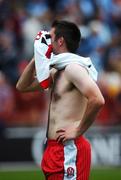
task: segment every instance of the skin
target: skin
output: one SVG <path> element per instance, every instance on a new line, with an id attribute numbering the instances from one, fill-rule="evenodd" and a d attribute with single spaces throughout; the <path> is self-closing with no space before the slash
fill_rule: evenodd
<path id="1" fill-rule="evenodd" d="M 54 69 L 51 70 L 51 75 L 53 80 L 50 88 L 51 94 L 50 107 L 49 114 L 49 118 L 48 139 L 55 139 L 59 142 L 63 142 L 70 139 L 74 139 L 79 136 L 83 134 L 92 124 L 97 114 L 101 108 L 104 104 L 104 99 L 97 85 L 90 77 L 86 69 L 80 65 L 74 64 L 69 64 L 64 70 L 58 71 Z M 33 58 L 25 69 L 18 82 L 16 86 L 19 91 L 25 92 L 42 90 L 36 78 L 34 77 L 35 73 L 35 63 Z M 55 28 L 52 28 L 50 32 L 53 49 L 53 52 L 56 54 L 64 53 L 65 52 L 69 52 L 66 45 L 64 38 L 62 37 L 55 41 Z"/>

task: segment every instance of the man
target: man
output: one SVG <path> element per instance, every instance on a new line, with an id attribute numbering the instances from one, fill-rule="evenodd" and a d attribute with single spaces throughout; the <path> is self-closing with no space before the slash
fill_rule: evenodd
<path id="1" fill-rule="evenodd" d="M 81 65 L 77 63 L 71 62 L 63 68 L 59 70 L 51 69 L 51 77 L 52 81 L 50 85 L 51 95 L 49 114 L 48 130 L 47 135 L 48 136 L 47 147 L 44 153 L 42 163 L 42 168 L 47 180 L 60 180 L 64 179 L 83 180 L 88 180 L 89 176 L 90 168 L 91 155 L 90 145 L 88 141 L 82 136 L 85 132 L 91 125 L 100 109 L 104 103 L 104 99 L 97 85 L 91 76 L 88 70 L 85 65 Z M 80 58 L 80 56 L 74 55 L 79 45 L 80 39 L 80 32 L 78 28 L 74 23 L 63 21 L 55 21 L 52 25 L 52 27 L 50 31 L 52 47 L 53 47 L 53 53 L 57 55 L 58 62 L 61 63 L 59 57 L 61 56 L 68 57 L 75 56 Z M 33 58 L 24 71 L 19 80 L 17 84 L 17 89 L 23 92 L 33 91 L 42 89 L 40 85 L 35 77 L 35 62 Z M 82 60 L 86 60 L 82 56 Z M 62 61 L 66 61 L 66 57 L 65 59 Z M 91 65 L 87 66 L 90 68 Z"/>

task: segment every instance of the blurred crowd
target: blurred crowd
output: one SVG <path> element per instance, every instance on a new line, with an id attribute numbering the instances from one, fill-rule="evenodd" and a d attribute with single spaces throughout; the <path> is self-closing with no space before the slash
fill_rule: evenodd
<path id="1" fill-rule="evenodd" d="M 17 81 L 23 70 L 31 59 L 33 55 L 33 45 L 37 32 L 41 30 L 49 30 L 54 19 L 59 19 L 68 20 L 76 23 L 79 27 L 82 35 L 82 39 L 77 53 L 83 56 L 90 56 L 99 73 L 98 83 L 106 101 L 106 103 L 95 122 L 96 125 L 113 126 L 117 126 L 121 125 L 121 0 L 21 0 L 23 1 L 15 0 L 0 0 L 0 128 L 8 126 L 34 126 L 43 125 L 45 120 L 47 119 L 47 112 L 45 109 L 48 103 L 48 93 L 38 93 L 40 92 L 24 94 L 17 91 L 15 87 Z"/>

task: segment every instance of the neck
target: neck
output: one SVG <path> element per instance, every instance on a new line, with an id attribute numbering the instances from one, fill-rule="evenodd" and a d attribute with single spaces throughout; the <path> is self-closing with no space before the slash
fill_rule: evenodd
<path id="1" fill-rule="evenodd" d="M 62 48 L 60 49 L 58 54 L 70 52 L 66 49 Z"/>

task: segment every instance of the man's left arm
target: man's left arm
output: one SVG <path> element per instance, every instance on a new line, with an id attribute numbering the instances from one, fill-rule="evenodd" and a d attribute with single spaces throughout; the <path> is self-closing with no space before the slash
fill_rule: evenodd
<path id="1" fill-rule="evenodd" d="M 86 69 L 83 67 L 79 65 L 75 64 L 71 64 L 66 67 L 65 72 L 66 76 L 69 81 L 75 85 L 75 86 L 80 92 L 82 94 L 87 98 L 87 107 L 84 115 L 80 122 L 79 126 L 74 129 L 76 127 L 73 127 L 67 130 L 68 131 L 67 134 L 65 134 L 66 137 L 64 137 L 64 133 L 65 132 L 62 128 L 60 131 L 57 132 L 59 133 L 63 136 L 60 137 L 63 137 L 63 141 L 65 141 L 67 139 L 72 139 L 77 137 L 78 136 L 83 134 L 91 125 L 94 121 L 99 111 L 103 105 L 104 105 L 105 101 L 101 92 L 97 85 L 89 75 Z"/>

